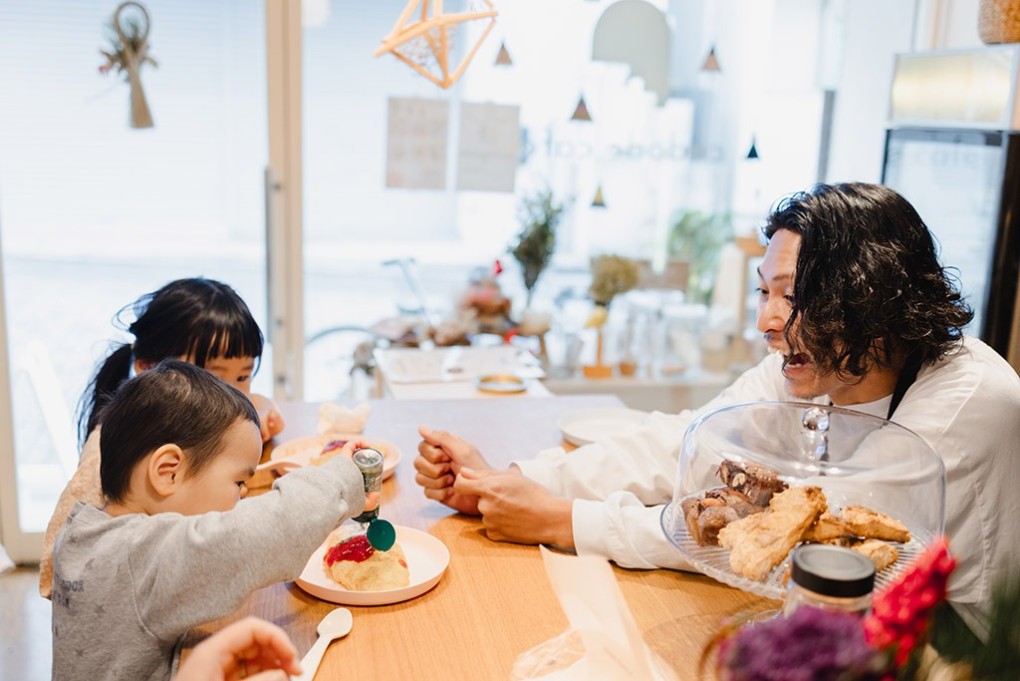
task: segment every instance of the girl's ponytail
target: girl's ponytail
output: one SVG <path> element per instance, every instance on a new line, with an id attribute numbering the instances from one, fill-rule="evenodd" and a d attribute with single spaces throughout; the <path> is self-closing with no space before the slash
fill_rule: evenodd
<path id="1" fill-rule="evenodd" d="M 79 445 L 83 447 L 85 441 L 98 423 L 98 417 L 117 389 L 130 375 L 133 354 L 131 345 L 126 343 L 120 345 L 100 366 L 92 380 L 83 393 L 78 420 L 79 438 Z"/>
<path id="2" fill-rule="evenodd" d="M 254 358 L 256 371 L 263 349 L 262 334 L 248 307 L 232 288 L 218 281 L 198 277 L 172 281 L 156 291 L 145 295 L 119 311 L 115 317 L 115 325 L 134 338 L 133 345 L 121 344 L 100 366 L 82 395 L 78 420 L 79 439 L 82 446 L 98 423 L 101 412 L 121 384 L 129 377 L 133 360 L 140 360 L 152 366 L 169 357 L 183 359 L 203 369 L 208 360 L 215 357 L 231 358 L 238 357 Z M 127 313 L 133 315 L 134 321 L 127 325 L 121 317 Z"/>

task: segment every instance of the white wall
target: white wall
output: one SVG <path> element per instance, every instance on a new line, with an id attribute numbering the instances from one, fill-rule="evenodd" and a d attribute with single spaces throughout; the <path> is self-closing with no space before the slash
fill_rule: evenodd
<path id="1" fill-rule="evenodd" d="M 695 139 L 714 146 L 724 177 L 706 187 L 740 214 L 776 191 L 772 183 L 748 178 L 743 159 L 751 132 L 758 134 L 759 171 L 778 153 L 787 156 L 789 171 L 781 179 L 770 169 L 763 177 L 790 184 L 783 191 L 797 190 L 818 179 L 807 171 L 817 157 L 819 124 L 794 119 L 820 115 L 821 92 L 829 87 L 836 90 L 827 170 L 823 181 L 880 181 L 894 54 L 915 50 L 972 48 L 982 45 L 977 33 L 978 0 L 773 0 L 765 4 L 736 0 L 703 3 L 695 0 L 669 0 L 669 11 L 673 24 L 671 83 L 674 94 L 692 97 L 700 109 Z M 724 72 L 713 77 L 697 71 L 710 45 L 715 45 Z M 748 20 L 751 12 L 771 14 L 771 20 Z M 750 43 L 742 29 L 749 24 L 756 39 Z M 791 136 L 790 124 L 800 132 Z M 758 189 L 746 191 L 749 182 Z"/>
<path id="2" fill-rule="evenodd" d="M 959 49 L 979 47 L 983 44 L 978 34 L 978 20 L 980 0 L 943 0 L 934 4 L 939 6 L 938 16 L 939 22 L 934 28 L 930 49 Z M 917 49 L 923 49 L 926 45 L 917 45 Z"/>
<path id="3" fill-rule="evenodd" d="M 978 33 L 978 0 L 853 0 L 844 4 L 843 41 L 837 79 L 838 90 L 836 97 L 829 165 L 826 181 L 833 182 L 858 180 L 876 182 L 880 180 L 893 60 L 895 53 L 916 50 L 964 49 L 982 46 Z"/>
<path id="4" fill-rule="evenodd" d="M 915 0 L 857 0 L 846 3 L 844 17 L 843 49 L 837 79 L 838 87 L 836 93 L 827 182 L 864 181 L 877 183 L 880 179 L 886 121 L 894 54 L 911 50 L 912 32 Z"/>

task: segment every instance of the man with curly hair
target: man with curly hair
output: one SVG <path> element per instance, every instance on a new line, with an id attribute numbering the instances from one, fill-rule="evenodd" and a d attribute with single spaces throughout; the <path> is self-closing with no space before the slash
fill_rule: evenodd
<path id="1" fill-rule="evenodd" d="M 760 297 L 757 327 L 773 352 L 703 408 L 674 415 L 654 413 L 643 430 L 591 444 L 569 455 L 553 449 L 532 460 L 515 462 L 507 471 L 492 471 L 477 448 L 455 436 L 422 428 L 416 471 L 427 496 L 464 513 L 482 515 L 489 538 L 524 543 L 547 543 L 609 558 L 624 568 L 688 567 L 660 530 L 661 504 L 671 500 L 683 432 L 694 418 L 722 406 L 761 400 L 806 401 L 836 405 L 893 420 L 917 433 L 942 457 L 947 473 L 945 529 L 960 562 L 948 595 L 955 610 L 977 635 L 983 636 L 992 586 L 1020 560 L 1020 499 L 1020 377 L 994 350 L 961 332 L 974 315 L 937 257 L 934 239 L 915 209 L 900 195 L 884 186 L 865 184 L 820 185 L 779 201 L 763 229 L 769 244 L 758 272 Z"/>

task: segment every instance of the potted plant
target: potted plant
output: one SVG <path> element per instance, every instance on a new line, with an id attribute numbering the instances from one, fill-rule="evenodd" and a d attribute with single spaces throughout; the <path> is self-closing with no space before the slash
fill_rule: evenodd
<path id="1" fill-rule="evenodd" d="M 534 194 L 525 196 L 521 202 L 519 210 L 519 217 L 522 227 L 515 243 L 508 249 L 521 267 L 524 285 L 527 293 L 526 307 L 530 309 L 533 290 L 543 272 L 551 261 L 556 246 L 556 228 L 564 209 L 562 205 L 555 202 L 551 190 L 545 189 Z"/>
<path id="2" fill-rule="evenodd" d="M 583 366 L 584 375 L 589 378 L 609 378 L 612 374 L 612 367 L 603 363 L 603 327 L 608 318 L 609 306 L 615 297 L 634 288 L 639 281 L 640 269 L 636 261 L 616 255 L 601 255 L 591 259 L 592 280 L 588 292 L 594 303 L 594 307 L 585 325 L 588 328 L 594 328 L 597 334 L 596 363 Z"/>
<path id="3" fill-rule="evenodd" d="M 708 214 L 697 211 L 686 211 L 679 214 L 672 225 L 669 236 L 668 249 L 670 256 L 686 260 L 689 264 L 686 294 L 688 301 L 699 303 L 708 303 L 711 297 L 722 248 L 733 236 L 731 218 L 724 214 Z"/>

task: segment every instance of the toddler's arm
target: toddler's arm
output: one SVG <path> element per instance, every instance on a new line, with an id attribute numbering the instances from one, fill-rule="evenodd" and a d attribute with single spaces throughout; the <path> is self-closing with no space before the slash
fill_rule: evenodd
<path id="1" fill-rule="evenodd" d="M 294 579 L 303 569 L 309 557 L 333 529 L 352 516 L 362 513 L 365 499 L 363 476 L 349 458 L 337 456 L 321 467 L 297 469 L 277 481 L 270 492 L 240 502 L 232 511 L 191 516 L 160 514 L 148 518 L 146 534 L 128 548 L 138 612 L 144 624 L 162 640 L 172 640 L 193 627 L 234 612 L 253 591 L 273 583 Z"/>

